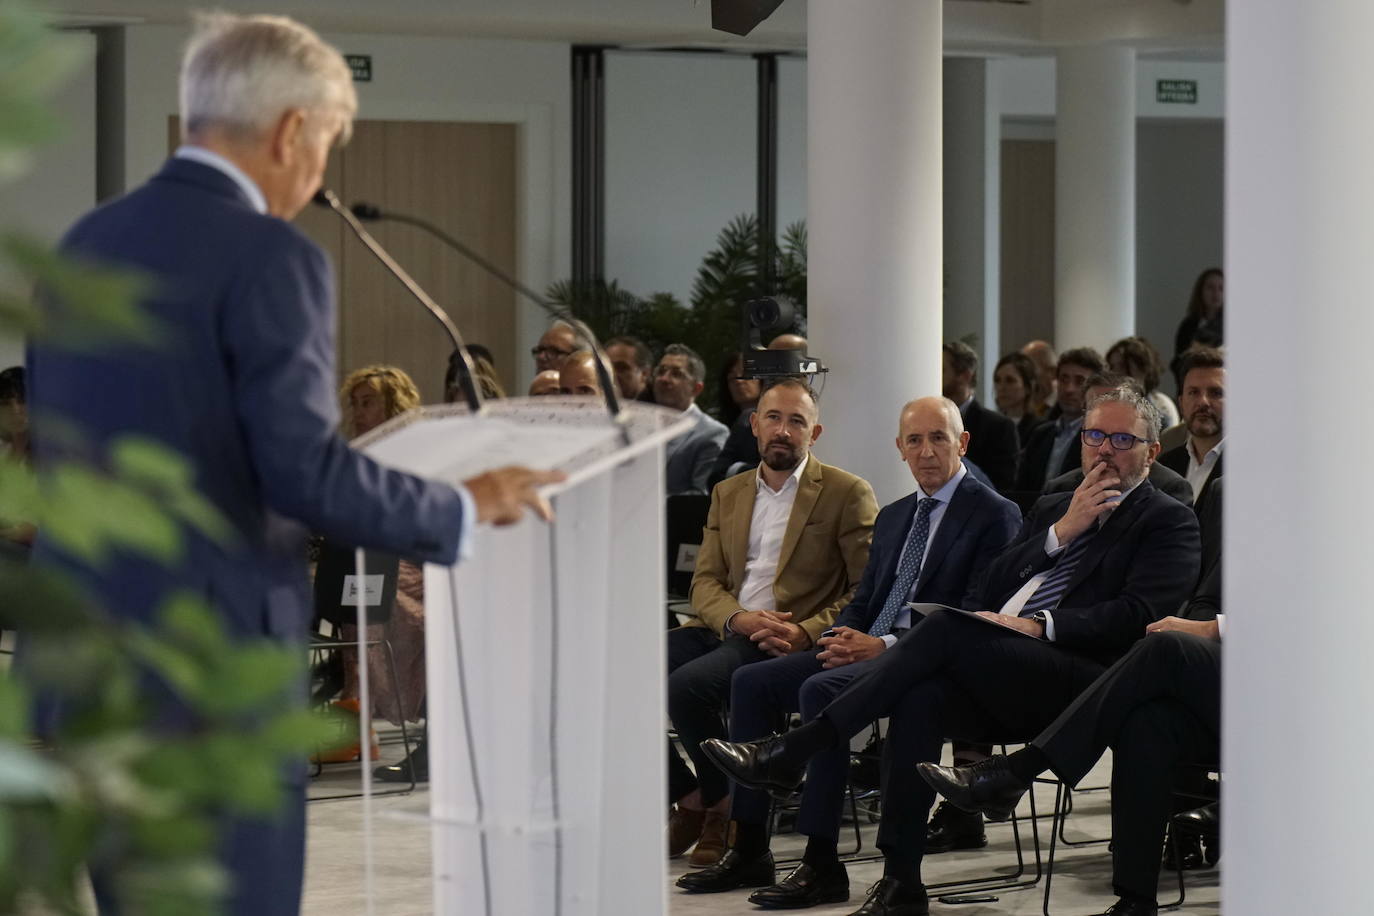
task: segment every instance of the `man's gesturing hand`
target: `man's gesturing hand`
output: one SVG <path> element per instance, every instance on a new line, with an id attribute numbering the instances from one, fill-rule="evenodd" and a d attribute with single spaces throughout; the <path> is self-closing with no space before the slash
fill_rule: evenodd
<path id="1" fill-rule="evenodd" d="M 510 466 L 487 472 L 463 482 L 477 507 L 479 523 L 489 522 L 498 526 L 512 524 L 520 520 L 527 507 L 546 522 L 553 519 L 552 508 L 548 501 L 537 492 L 539 487 L 563 481 L 567 476 L 561 471 L 539 471 L 522 467 Z"/>
<path id="2" fill-rule="evenodd" d="M 798 625 L 790 622 L 791 612 L 760 611 L 747 613 L 755 615 L 749 622 L 754 628 L 748 633 L 750 639 L 768 654 L 778 657 L 807 648 L 810 644 L 810 636 Z"/>
<path id="3" fill-rule="evenodd" d="M 1102 515 L 1113 510 L 1117 506 L 1116 498 L 1121 496 L 1120 481 L 1116 471 L 1104 463 L 1099 463 L 1087 471 L 1083 481 L 1075 490 L 1069 506 L 1064 515 L 1054 526 L 1055 534 L 1061 545 L 1066 545 L 1095 524 Z"/>
<path id="4" fill-rule="evenodd" d="M 817 656 L 826 669 L 834 668 L 875 657 L 886 649 L 886 643 L 882 639 L 848 627 L 841 627 L 834 628 L 833 634 L 820 639 L 816 644 L 824 650 Z"/>

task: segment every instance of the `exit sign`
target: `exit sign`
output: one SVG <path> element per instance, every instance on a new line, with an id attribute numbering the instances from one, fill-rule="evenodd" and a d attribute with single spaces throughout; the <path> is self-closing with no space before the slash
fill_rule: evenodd
<path id="1" fill-rule="evenodd" d="M 345 59 L 352 72 L 352 77 L 355 82 L 370 82 L 372 78 L 372 60 L 371 55 L 359 54 L 346 54 Z"/>
<path id="2" fill-rule="evenodd" d="M 1197 80 L 1161 79 L 1157 82 L 1157 102 L 1168 104 L 1185 104 L 1196 105 L 1198 101 L 1198 84 Z"/>

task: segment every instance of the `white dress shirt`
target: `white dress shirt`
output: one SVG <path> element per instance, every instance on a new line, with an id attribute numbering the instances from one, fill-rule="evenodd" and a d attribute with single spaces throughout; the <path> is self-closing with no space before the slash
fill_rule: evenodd
<path id="1" fill-rule="evenodd" d="M 756 490 L 751 518 L 744 574 L 738 597 L 741 611 L 776 611 L 776 601 L 773 591 L 783 539 L 800 484 L 800 479 L 809 460 L 809 454 L 792 472 L 779 490 L 775 491 L 764 481 L 761 464 L 756 475 Z M 731 629 L 727 620 L 726 628 Z"/>
<path id="2" fill-rule="evenodd" d="M 1035 591 L 1054 570 L 1054 565 L 1050 567 L 1030 579 L 1008 600 L 998 613 L 1018 616 Z M 1060 545 L 1054 525 L 1050 525 L 1046 535 L 1044 549 L 1048 557 L 1057 557 L 1069 544 Z M 1046 619 L 1044 638 L 1049 641 L 1055 641 L 1054 621 L 1052 611 L 1046 610 L 1045 615 Z M 1118 505 L 1125 501 L 1143 480 L 1124 492 L 1118 501 Z M 1110 513 L 1099 517 L 1097 525 L 1099 529 L 1109 516 Z M 1080 537 L 1084 536 L 1089 532 L 1085 531 Z"/>
<path id="3" fill-rule="evenodd" d="M 936 505 L 930 510 L 929 529 L 920 568 L 924 569 L 931 547 L 934 542 L 939 525 L 954 493 L 968 472 L 966 467 L 961 462 L 954 476 L 933 494 L 926 494 L 918 487 L 918 497 L 917 508 L 919 512 L 920 503 L 929 499 L 936 500 Z M 903 606 L 891 626 L 894 631 L 911 628 L 911 609 Z M 909 527 L 904 537 L 903 549 L 896 563 L 899 569 L 909 544 L 911 529 Z M 896 635 L 890 633 L 880 637 L 889 649 L 898 640 Z M 913 596 L 909 592 L 905 600 L 911 601 Z M 912 527 L 916 522 L 916 518 L 913 514 Z M 916 582 L 912 583 L 912 590 L 916 587 Z M 918 572 L 917 583 L 920 577 Z"/>
<path id="4" fill-rule="evenodd" d="M 1212 473 L 1224 447 L 1225 439 L 1220 441 L 1204 455 L 1201 461 L 1197 459 L 1192 437 L 1188 437 L 1186 450 L 1188 457 L 1188 464 L 1185 476 L 1193 490 L 1193 503 L 1197 502 L 1208 479 Z"/>

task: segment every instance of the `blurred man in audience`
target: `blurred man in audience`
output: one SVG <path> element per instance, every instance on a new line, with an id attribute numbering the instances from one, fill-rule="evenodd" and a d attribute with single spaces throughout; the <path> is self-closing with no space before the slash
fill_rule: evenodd
<path id="1" fill-rule="evenodd" d="M 1186 479 L 1163 464 L 1161 459 L 1152 463 L 1149 470 L 1148 479 L 1156 488 L 1185 504 L 1191 505 L 1193 501 L 1193 490 Z M 1115 389 L 1125 388 L 1143 397 L 1147 396 L 1141 385 L 1129 376 L 1108 372 L 1095 374 L 1088 380 L 1085 391 L 1085 403 L 1090 405 L 1098 398 Z M 1085 472 L 1079 467 L 1051 480 L 1042 491 L 1042 495 L 1074 491 L 1082 482 Z"/>
<path id="2" fill-rule="evenodd" d="M 1042 490 L 1049 481 L 1080 466 L 1080 451 L 1078 447 L 1078 433 L 1082 428 L 1085 389 L 1088 378 L 1104 370 L 1103 359 L 1094 349 L 1084 347 L 1065 351 L 1059 358 L 1056 378 L 1057 404 L 1054 419 L 1037 430 L 1024 450 L 1017 485 L 1017 490 L 1037 492 Z"/>
<path id="3" fill-rule="evenodd" d="M 528 396 L 538 396 L 555 395 L 560 393 L 560 383 L 561 379 L 559 370 L 547 370 L 537 373 L 531 383 L 527 392 Z"/>
<path id="4" fill-rule="evenodd" d="M 787 333 L 776 336 L 768 343 L 768 350 L 798 350 L 805 351 L 808 345 L 808 341 L 804 336 L 793 333 Z"/>
<path id="5" fill-rule="evenodd" d="M 710 471 L 728 435 L 728 428 L 709 416 L 696 405 L 695 400 L 704 388 L 705 366 L 699 355 L 684 344 L 670 344 L 665 350 L 655 371 L 654 386 L 656 404 L 686 412 L 695 422 L 694 428 L 670 440 L 665 447 L 667 461 L 665 487 L 667 495 L 707 492 Z"/>
<path id="6" fill-rule="evenodd" d="M 1188 434 L 1185 444 L 1161 455 L 1160 462 L 1186 477 L 1193 489 L 1195 503 L 1201 505 L 1206 491 L 1212 481 L 1221 477 L 1224 441 L 1225 371 L 1223 354 L 1220 350 L 1206 347 L 1196 347 L 1185 352 L 1179 360 L 1179 370 L 1184 383 L 1180 396 L 1180 409 Z"/>
<path id="7" fill-rule="evenodd" d="M 1161 847 L 1180 764 L 1219 761 L 1222 615 L 1220 549 L 1204 550 L 1203 574 L 1191 599 L 1178 614 L 1147 625 L 1145 637 L 1092 684 L 1054 722 L 1022 750 L 968 767 L 942 767 L 929 762 L 917 767 L 930 786 L 963 809 L 1003 819 L 1036 777 L 1047 768 L 1067 785 L 1076 787 L 1108 747 L 1112 747 L 1112 826 L 1113 888 L 1120 899 L 1108 912 L 1114 916 L 1156 916 Z M 1222 480 L 1216 480 L 1201 511 L 1204 540 L 1220 541 Z M 1215 829 L 1218 823 L 1214 805 L 1184 816 L 1202 830 Z"/>
<path id="8" fill-rule="evenodd" d="M 651 383 L 654 367 L 652 352 L 642 341 L 634 337 L 620 336 L 609 339 L 604 346 L 620 395 L 626 400 L 653 402 L 653 387 Z"/>
<path id="9" fill-rule="evenodd" d="M 890 717 L 883 767 L 881 823 L 878 838 L 886 869 L 859 914 L 924 916 L 929 908 L 920 870 L 933 792 L 914 772 L 916 762 L 937 762 L 945 736 L 1012 742 L 1029 740 L 1043 729 L 1143 634 L 1147 625 L 1176 610 L 1197 580 L 1200 550 L 1197 517 L 1187 507 L 1155 490 L 1145 476 L 1158 451 L 1159 416 L 1153 404 L 1129 391 L 1113 391 L 1094 404 L 1081 435 L 1082 464 L 1090 469 L 1078 491 L 1041 498 L 1028 516 L 1017 538 L 988 568 L 976 608 L 993 608 L 970 614 L 935 610 L 851 683 L 814 719 L 784 735 L 746 743 L 707 742 L 703 752 L 741 785 L 782 793 L 794 791 L 813 755 L 840 747 L 879 717 Z"/>
<path id="10" fill-rule="evenodd" d="M 691 864 L 708 867 L 719 859 L 724 849 L 729 783 L 700 753 L 702 741 L 726 736 L 723 712 L 730 694 L 731 674 L 744 665 L 811 649 L 851 598 L 865 569 L 877 506 L 871 487 L 860 478 L 814 459 L 809 450 L 822 431 L 814 392 L 800 379 L 778 380 L 763 393 L 752 423 L 763 459 L 758 469 L 731 477 L 714 488 L 689 597 L 697 619 L 668 633 L 668 709 L 682 744 L 695 765 L 695 777 L 670 744 L 669 798 L 676 803 L 669 822 L 669 852 L 679 856 L 696 842 Z"/>
<path id="11" fill-rule="evenodd" d="M 859 588 L 814 649 L 742 667 L 735 672 L 730 693 L 730 740 L 740 742 L 769 735 L 783 716 L 799 711 L 810 722 L 835 695 L 910 631 L 913 622 L 908 600 L 971 607 L 983 568 L 1008 544 L 1020 525 L 1020 509 L 969 475 L 961 460 L 970 440 L 956 403 L 941 396 L 910 401 L 901 411 L 896 446 L 917 484 L 917 491 L 884 508 L 877 517 L 871 549 Z M 848 876 L 836 852 L 849 764 L 848 748 L 838 747 L 810 759 L 797 829 L 809 839 L 802 862 L 783 882 L 756 892 L 749 901 L 768 908 L 796 908 L 849 899 Z M 768 795 L 755 789 L 735 788 L 731 809 L 736 841 L 718 865 L 682 876 L 677 885 L 692 892 L 717 892 L 746 886 L 773 885 L 774 875 L 767 834 Z M 974 828 L 984 844 L 980 817 L 973 815 Z"/>
<path id="12" fill-rule="evenodd" d="M 1045 340 L 1032 340 L 1021 348 L 1020 352 L 1030 358 L 1037 368 L 1039 387 L 1036 398 L 1032 404 L 1040 416 L 1046 416 L 1053 413 L 1052 409 L 1056 403 L 1056 386 L 1058 359 L 1052 346 Z"/>
<path id="13" fill-rule="evenodd" d="M 1010 490 L 1015 483 L 1017 462 L 1020 445 L 1015 422 L 981 405 L 973 395 L 979 357 L 972 348 L 960 341 L 951 341 L 943 346 L 942 394 L 958 405 L 963 418 L 963 426 L 970 434 L 967 459 L 982 469 L 998 490 Z"/>
<path id="14" fill-rule="evenodd" d="M 593 352 L 589 350 L 579 350 L 569 355 L 563 362 L 559 370 L 559 393 L 567 395 L 601 396 L 602 390 L 596 372 Z"/>
<path id="15" fill-rule="evenodd" d="M 565 358 L 577 349 L 577 334 L 572 325 L 560 319 L 553 322 L 531 351 L 535 361 L 537 371 L 557 370 Z"/>

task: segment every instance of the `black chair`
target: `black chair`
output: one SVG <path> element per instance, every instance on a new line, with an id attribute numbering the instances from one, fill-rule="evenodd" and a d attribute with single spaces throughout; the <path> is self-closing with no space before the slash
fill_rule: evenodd
<path id="1" fill-rule="evenodd" d="M 692 580 L 710 507 L 710 496 L 705 494 L 681 494 L 667 497 L 665 513 L 666 521 L 667 567 L 667 627 L 672 628 L 678 625 L 676 614 L 695 616 L 688 600 Z"/>
<path id="2" fill-rule="evenodd" d="M 388 622 L 395 605 L 399 558 L 393 555 L 372 551 L 364 551 L 364 583 L 357 582 L 354 549 L 325 542 L 321 549 L 314 582 L 315 614 L 307 647 L 313 664 L 321 661 L 325 656 L 357 647 L 358 641 L 341 638 L 341 626 L 356 624 L 356 596 L 359 588 L 363 589 L 366 608 L 366 622 L 370 625 Z M 393 646 L 385 637 L 369 638 L 364 634 L 363 651 L 376 646 L 383 647 L 392 684 L 400 684 Z M 410 782 L 403 787 L 373 792 L 374 797 L 413 792 L 417 784 L 412 775 Z M 403 718 L 400 726 L 403 747 L 408 758 L 413 750 L 407 726 Z M 309 797 L 310 801 L 361 797 L 361 791 Z M 360 741 L 360 759 L 363 767 L 371 764 L 366 744 Z M 311 777 L 321 775 L 326 764 L 317 761 Z M 327 636 L 319 631 L 327 623 L 332 631 Z M 358 660 L 358 664 L 366 664 L 365 657 Z"/>

